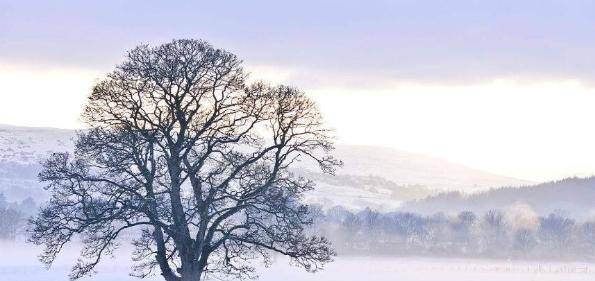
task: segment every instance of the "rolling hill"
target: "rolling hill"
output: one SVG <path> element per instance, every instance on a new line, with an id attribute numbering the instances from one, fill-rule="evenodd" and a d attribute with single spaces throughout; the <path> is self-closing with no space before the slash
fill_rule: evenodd
<path id="1" fill-rule="evenodd" d="M 336 156 L 346 164 L 334 177 L 317 173 L 310 164 L 303 163 L 296 171 L 314 179 L 319 187 L 306 197 L 308 201 L 326 206 L 341 205 L 356 208 L 372 207 L 379 209 L 394 209 L 404 201 L 419 199 L 446 190 L 474 191 L 485 190 L 491 187 L 528 184 L 525 181 L 499 176 L 465 167 L 460 165 L 418 154 L 411 153 L 380 147 L 339 145 L 336 150 Z M 72 151 L 75 131 L 50 128 L 35 128 L 0 125 L 0 192 L 15 200 L 21 200 L 29 196 L 43 198 L 44 193 L 36 178 L 40 167 L 39 162 L 52 152 L 59 151 Z"/>

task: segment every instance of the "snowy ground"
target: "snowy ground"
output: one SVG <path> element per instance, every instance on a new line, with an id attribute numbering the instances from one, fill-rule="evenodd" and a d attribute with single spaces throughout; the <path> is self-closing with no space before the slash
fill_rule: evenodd
<path id="1" fill-rule="evenodd" d="M 329 265 L 324 271 L 314 274 L 307 273 L 300 269 L 288 266 L 286 262 L 278 261 L 270 268 L 260 270 L 260 281 L 346 281 L 350 280 L 393 281 L 504 281 L 579 281 L 595 280 L 595 263 L 567 262 L 523 262 L 453 259 L 353 257 L 338 257 L 335 262 Z M 37 250 L 31 246 L 18 243 L 0 243 L 0 281 L 55 281 L 68 280 L 67 275 L 73 261 L 73 256 L 76 252 L 69 250 L 68 257 L 62 256 L 51 269 L 47 270 L 36 260 Z M 98 269 L 98 273 L 94 276 L 82 280 L 97 281 L 117 281 L 140 280 L 133 277 L 128 276 L 130 263 L 127 253 L 120 253 L 117 258 L 106 260 Z M 157 276 L 147 280 L 162 280 Z"/>

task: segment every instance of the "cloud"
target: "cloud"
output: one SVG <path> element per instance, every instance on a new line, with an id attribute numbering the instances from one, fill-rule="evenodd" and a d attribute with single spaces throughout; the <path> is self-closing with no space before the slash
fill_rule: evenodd
<path id="1" fill-rule="evenodd" d="M 83 126 L 78 117 L 93 84 L 102 74 L 91 70 L 60 68 L 47 68 L 34 65 L 25 67 L 12 65 L 0 65 L 0 123 L 16 125 L 57 127 L 64 128 L 75 128 Z"/>
<path id="2" fill-rule="evenodd" d="M 0 52 L 2 60 L 71 64 L 110 69 L 121 60 L 124 51 L 142 42 L 157 43 L 183 37 L 204 38 L 218 46 L 230 49 L 252 64 L 269 65 L 297 71 L 292 81 L 310 87 L 322 85 L 373 85 L 403 81 L 426 83 L 476 83 L 496 79 L 529 79 L 533 80 L 576 79 L 591 83 L 595 76 L 595 39 L 593 35 L 595 2 L 585 1 L 406 1 L 311 1 L 289 2 L 267 1 L 220 1 L 198 2 L 190 1 L 173 4 L 161 1 L 105 1 L 93 3 L 72 1 L 10 1 L 0 4 L 5 13 L 0 18 Z"/>
<path id="3" fill-rule="evenodd" d="M 349 143 L 383 145 L 437 156 L 496 173 L 537 180 L 593 173 L 595 134 L 589 129 L 595 114 L 591 108 L 595 101 L 595 31 L 595 1 L 512 0 L 492 1 L 387 0 L 382 1 L 329 0 L 325 1 L 180 1 L 175 3 L 147 0 L 63 1 L 0 1 L 0 95 L 11 95 L 1 108 L 3 123 L 73 127 L 78 126 L 76 118 L 93 82 L 122 61 L 126 51 L 141 43 L 159 44 L 177 38 L 203 38 L 218 47 L 230 50 L 244 60 L 252 78 L 290 84 L 304 89 L 315 98 L 342 141 Z"/>

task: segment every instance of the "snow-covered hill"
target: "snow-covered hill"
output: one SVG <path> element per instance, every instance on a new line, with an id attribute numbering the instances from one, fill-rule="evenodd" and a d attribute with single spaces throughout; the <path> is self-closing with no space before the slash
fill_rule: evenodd
<path id="1" fill-rule="evenodd" d="M 42 189 L 42 185 L 37 180 L 37 174 L 40 168 L 40 162 L 52 152 L 65 151 L 71 151 L 73 147 L 72 137 L 73 139 L 75 132 L 71 130 L 64 130 L 52 128 L 43 128 L 21 127 L 5 125 L 0 125 L 0 193 L 3 193 L 10 200 L 20 201 L 28 197 L 32 197 L 38 201 L 45 199 L 45 193 Z"/>
<path id="2" fill-rule="evenodd" d="M 402 185 L 422 185 L 432 189 L 443 190 L 457 190 L 467 192 L 473 192 L 501 186 L 517 186 L 529 184 L 531 182 L 498 175 L 466 167 L 462 165 L 420 154 L 405 152 L 383 147 L 363 146 L 338 146 L 336 150 L 336 156 L 344 161 L 344 166 L 338 174 L 363 175 L 372 175 L 382 177 Z"/>
<path id="3" fill-rule="evenodd" d="M 475 170 L 456 164 L 418 154 L 409 153 L 381 147 L 353 146 L 338 146 L 335 155 L 345 163 L 344 167 L 338 171 L 337 176 L 333 177 L 316 173 L 308 164 L 303 164 L 300 170 L 318 183 L 318 188 L 307 197 L 308 201 L 326 206 L 330 206 L 339 204 L 354 208 L 373 207 L 379 209 L 393 209 L 405 200 L 420 199 L 430 194 L 445 190 L 454 190 L 469 191 L 484 190 L 490 187 L 523 185 L 527 182 Z M 39 169 L 39 162 L 52 152 L 59 151 L 72 151 L 75 131 L 49 128 L 34 128 L 0 125 L 0 191 L 17 200 L 23 200 L 27 195 L 42 196 L 40 185 L 35 179 Z"/>
<path id="4" fill-rule="evenodd" d="M 18 126 L 0 125 L 0 162 L 11 162 L 21 164 L 37 164 L 49 154 L 56 151 L 69 151 L 73 149 L 73 144 L 72 139 L 75 135 L 74 131 L 51 128 L 17 127 Z"/>
<path id="5" fill-rule="evenodd" d="M 404 201 L 420 199 L 446 191 L 460 191 L 464 193 L 470 193 L 487 190 L 503 186 L 524 186 L 532 183 L 526 181 L 497 175 L 473 169 L 444 160 L 418 154 L 401 151 L 383 147 L 342 145 L 338 145 L 334 154 L 344 162 L 344 166 L 338 170 L 335 177 L 318 174 L 313 163 L 301 163 L 301 172 L 317 182 L 317 189 L 306 198 L 311 202 L 330 207 L 338 204 L 356 209 L 364 207 L 369 207 L 381 210 L 391 210 L 401 206 Z"/>

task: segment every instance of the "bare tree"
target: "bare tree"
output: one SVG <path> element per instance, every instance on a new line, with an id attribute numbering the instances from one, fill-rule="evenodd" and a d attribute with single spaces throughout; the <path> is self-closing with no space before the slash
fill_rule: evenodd
<path id="1" fill-rule="evenodd" d="M 316 105 L 297 89 L 285 86 L 273 87 L 263 83 L 247 85 L 241 63 L 233 54 L 196 40 L 177 40 L 157 47 L 140 46 L 129 52 L 126 61 L 94 86 L 83 114 L 89 129 L 79 133 L 74 154 L 57 153 L 46 161 L 40 177 L 52 194 L 51 200 L 31 223 L 31 242 L 45 246 L 41 261 L 50 265 L 66 243 L 79 236 L 85 246 L 70 276 L 75 279 L 90 273 L 105 255 L 113 252 L 125 231 L 137 236 L 133 241 L 135 266 L 133 274 L 142 278 L 158 270 L 167 281 L 200 280 L 210 277 L 254 277 L 253 260 L 262 260 L 269 265 L 273 252 L 288 256 L 292 262 L 314 272 L 331 260 L 334 252 L 326 238 L 308 235 L 305 227 L 313 222 L 307 206 L 299 202 L 303 193 L 313 188 L 312 181 L 293 175 L 289 169 L 295 162 L 307 159 L 318 164 L 322 171 L 332 174 L 339 162 L 328 153 L 334 148 L 329 133 L 324 127 Z"/>

